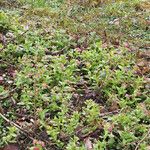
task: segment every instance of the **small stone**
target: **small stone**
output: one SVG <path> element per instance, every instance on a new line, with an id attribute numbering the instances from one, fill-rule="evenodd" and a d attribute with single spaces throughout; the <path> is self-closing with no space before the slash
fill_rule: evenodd
<path id="1" fill-rule="evenodd" d="M 14 82 L 12 80 L 8 80 L 7 82 L 8 84 L 12 84 Z"/>

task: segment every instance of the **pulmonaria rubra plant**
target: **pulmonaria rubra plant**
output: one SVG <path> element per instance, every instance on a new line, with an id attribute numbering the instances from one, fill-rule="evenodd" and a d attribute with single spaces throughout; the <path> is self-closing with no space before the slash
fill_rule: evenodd
<path id="1" fill-rule="evenodd" d="M 149 149 L 150 137 L 148 137 L 150 122 L 149 71 L 149 62 L 150 55 L 148 50 L 149 42 L 149 16 L 150 2 L 146 0 L 41 0 L 0 0 L 0 40 L 0 148 L 16 148 L 16 144 L 22 150 L 81 150 L 89 149 L 98 150 L 110 150 L 114 149 L 121 150 L 145 150 Z M 83 1 L 87 2 L 85 6 Z"/>

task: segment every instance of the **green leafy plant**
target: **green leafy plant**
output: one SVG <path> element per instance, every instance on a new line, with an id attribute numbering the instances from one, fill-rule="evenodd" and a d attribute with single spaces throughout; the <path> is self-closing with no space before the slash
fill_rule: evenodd
<path id="1" fill-rule="evenodd" d="M 15 143 L 16 142 L 15 138 L 16 139 L 18 133 L 18 129 L 12 126 L 13 127 L 7 127 L 6 131 L 2 133 L 2 138 L 0 144 L 2 145 L 10 143 Z"/>
<path id="2" fill-rule="evenodd" d="M 79 1 L 57 0 L 50 1 L 42 0 L 35 1 L 29 0 L 25 1 L 20 1 L 21 7 L 4 7 L 0 14 L 0 29 L 7 42 L 5 47 L 0 51 L 0 102 L 3 110 L 3 114 L 8 120 L 12 121 L 22 128 L 27 134 L 18 131 L 15 127 L 11 126 L 2 118 L 0 118 L 0 134 L 1 136 L 0 147 L 10 143 L 19 142 L 21 149 L 53 149 L 84 150 L 92 147 L 95 150 L 114 149 L 118 150 L 123 149 L 146 149 L 149 145 L 149 134 L 150 115 L 150 102 L 148 90 L 149 88 L 149 70 L 148 65 L 149 53 L 147 52 L 149 23 L 149 15 L 146 8 L 149 6 L 147 2 L 135 0 L 131 1 L 118 0 L 113 2 L 91 1 Z M 21 143 L 22 139 L 25 139 L 25 144 Z M 13 38 L 9 37 L 9 33 Z M 11 79 L 10 83 L 7 79 Z"/>
<path id="3" fill-rule="evenodd" d="M 7 14 L 3 12 L 0 12 L 0 31 L 6 33 L 11 27 L 9 18 Z"/>

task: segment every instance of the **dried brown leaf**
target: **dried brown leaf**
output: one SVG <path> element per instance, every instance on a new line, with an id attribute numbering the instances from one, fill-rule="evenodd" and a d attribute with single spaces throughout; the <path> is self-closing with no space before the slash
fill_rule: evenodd
<path id="1" fill-rule="evenodd" d="M 6 146 L 1 150 L 20 150 L 19 146 L 16 144 L 10 144 Z"/>

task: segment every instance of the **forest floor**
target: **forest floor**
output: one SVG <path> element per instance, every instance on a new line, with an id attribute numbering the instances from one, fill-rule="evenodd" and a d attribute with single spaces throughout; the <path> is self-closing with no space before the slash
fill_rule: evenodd
<path id="1" fill-rule="evenodd" d="M 150 99 L 149 95 L 150 83 L 150 78 L 149 74 L 150 70 L 150 19 L 149 15 L 150 9 L 150 2 L 146 1 L 134 0 L 118 1 L 105 4 L 99 4 L 95 3 L 91 5 L 85 4 L 78 2 L 66 3 L 53 0 L 53 3 L 42 6 L 42 3 L 31 4 L 0 2 L 0 105 L 0 150 L 66 150 L 150 150 Z"/>

